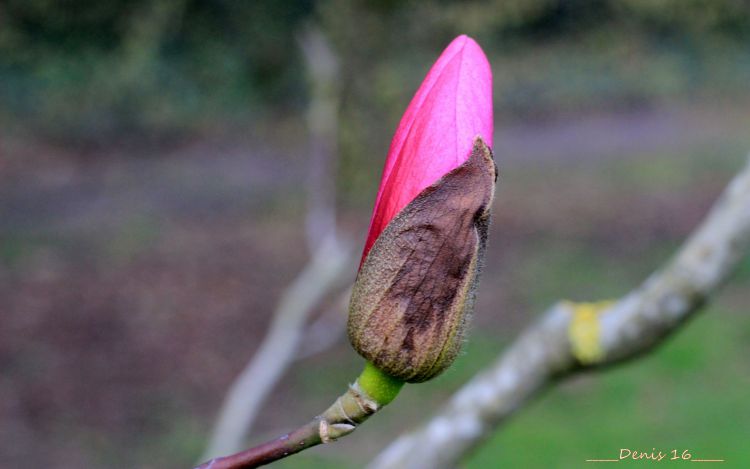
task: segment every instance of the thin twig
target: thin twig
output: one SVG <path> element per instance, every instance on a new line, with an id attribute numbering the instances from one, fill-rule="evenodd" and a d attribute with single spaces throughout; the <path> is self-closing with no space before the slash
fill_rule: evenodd
<path id="1" fill-rule="evenodd" d="M 360 388 L 358 382 L 356 382 L 323 413 L 306 424 L 287 434 L 258 446 L 230 456 L 216 458 L 202 464 L 194 469 L 248 469 L 258 467 L 286 457 L 318 444 L 331 442 L 354 431 L 358 425 L 380 409 L 379 405 Z"/>
<path id="2" fill-rule="evenodd" d="M 447 405 L 417 430 L 399 437 L 378 456 L 369 467 L 373 469 L 406 468 L 440 468 L 453 467 L 488 435 L 528 401 L 559 378 L 580 370 L 612 364 L 646 353 L 675 331 L 705 303 L 728 278 L 750 246 L 750 160 L 743 171 L 734 178 L 703 222 L 669 263 L 646 280 L 640 287 L 613 304 L 603 305 L 560 303 L 549 309 L 538 323 L 530 327 L 497 361 L 457 391 Z"/>

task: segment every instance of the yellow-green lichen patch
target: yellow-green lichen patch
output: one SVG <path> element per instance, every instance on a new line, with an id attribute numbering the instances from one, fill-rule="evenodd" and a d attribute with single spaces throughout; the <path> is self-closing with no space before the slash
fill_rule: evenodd
<path id="1" fill-rule="evenodd" d="M 601 344 L 601 339 L 599 315 L 613 304 L 613 301 L 603 301 L 591 303 L 581 303 L 565 302 L 566 306 L 571 310 L 573 316 L 570 322 L 568 332 L 570 342 L 573 355 L 579 362 L 585 365 L 596 363 L 602 360 L 605 354 Z"/>

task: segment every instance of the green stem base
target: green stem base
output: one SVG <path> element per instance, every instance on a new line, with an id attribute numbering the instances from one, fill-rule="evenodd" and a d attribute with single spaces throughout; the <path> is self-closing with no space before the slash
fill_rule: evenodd
<path id="1" fill-rule="evenodd" d="M 398 394 L 405 382 L 386 374 L 377 368 L 371 362 L 366 362 L 365 368 L 357 380 L 360 388 L 363 391 L 380 406 L 384 406 L 391 402 Z"/>

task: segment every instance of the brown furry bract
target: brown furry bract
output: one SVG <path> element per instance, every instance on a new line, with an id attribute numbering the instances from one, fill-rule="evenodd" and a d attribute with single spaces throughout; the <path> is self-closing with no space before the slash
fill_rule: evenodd
<path id="1" fill-rule="evenodd" d="M 436 376 L 452 364 L 459 351 L 466 323 L 472 311 L 477 283 L 486 241 L 497 170 L 490 148 L 478 137 L 468 160 L 425 189 L 392 220 L 377 239 L 360 269 L 353 290 L 349 311 L 348 334 L 353 347 L 365 358 L 387 374 L 408 382 L 423 382 Z"/>

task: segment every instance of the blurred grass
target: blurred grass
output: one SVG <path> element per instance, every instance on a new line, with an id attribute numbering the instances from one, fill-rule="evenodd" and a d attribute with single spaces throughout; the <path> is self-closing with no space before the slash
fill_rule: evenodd
<path id="1" fill-rule="evenodd" d="M 725 467 L 749 467 L 750 459 L 746 444 L 750 428 L 750 411 L 747 407 L 747 391 L 750 386 L 750 375 L 740 363 L 750 350 L 745 332 L 750 328 L 750 318 L 745 314 L 724 310 L 720 306 L 711 308 L 684 328 L 676 337 L 671 339 L 653 355 L 610 371 L 578 377 L 550 392 L 521 412 L 500 431 L 495 434 L 469 459 L 467 467 L 581 467 L 586 459 L 617 459 L 621 448 L 650 452 L 655 448 L 664 452 L 676 449 L 681 453 L 686 449 L 697 459 L 726 459 Z"/>

